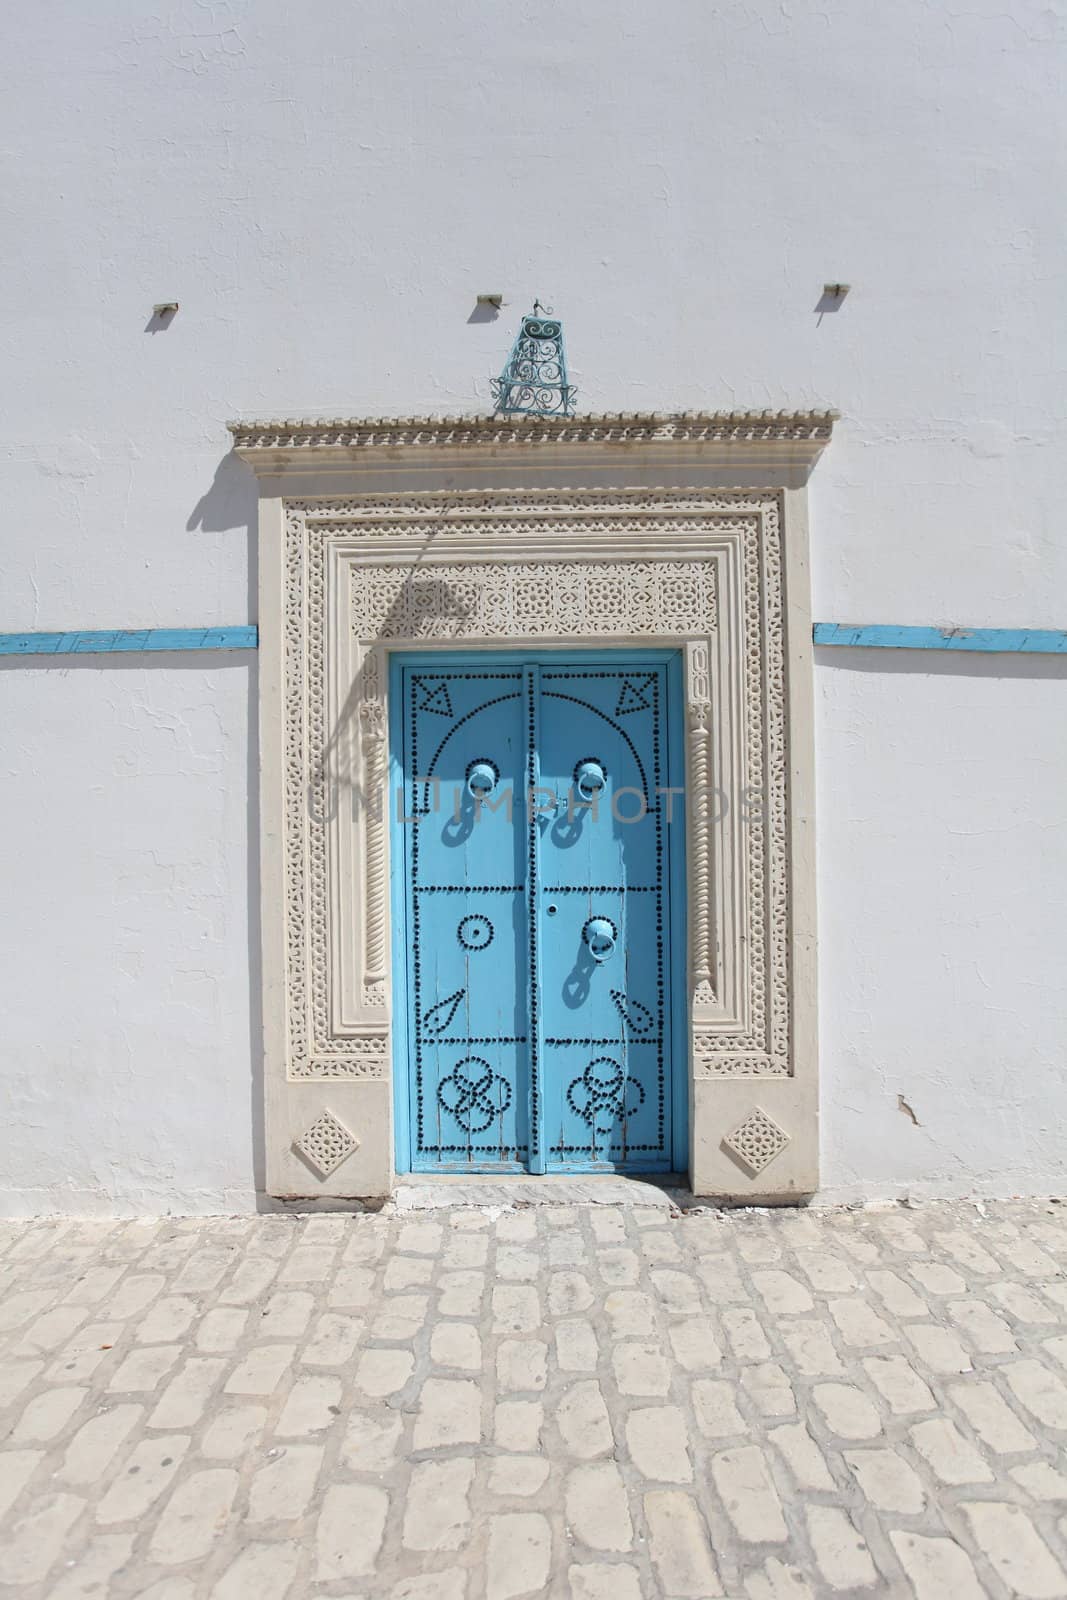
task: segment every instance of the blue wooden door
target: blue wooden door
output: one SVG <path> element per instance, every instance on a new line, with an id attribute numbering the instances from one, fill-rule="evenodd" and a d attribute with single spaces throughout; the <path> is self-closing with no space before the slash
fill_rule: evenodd
<path id="1" fill-rule="evenodd" d="M 684 1168 L 684 1030 L 675 1014 L 683 999 L 682 806 L 670 789 L 680 787 L 678 662 L 667 653 L 561 657 L 405 657 L 394 661 L 393 758 L 399 804 L 393 828 L 394 902 L 397 914 L 398 1166 L 403 1170 L 668 1170 Z"/>

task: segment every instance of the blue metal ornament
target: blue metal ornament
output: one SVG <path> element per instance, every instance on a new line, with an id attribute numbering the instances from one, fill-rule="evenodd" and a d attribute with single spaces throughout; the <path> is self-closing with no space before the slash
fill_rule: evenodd
<path id="1" fill-rule="evenodd" d="M 544 308 L 535 300 L 532 311 L 524 317 L 504 371 L 492 384 L 496 413 L 512 415 L 569 416 L 574 414 L 576 389 L 568 383 L 561 321 L 551 316 L 551 308 Z"/>

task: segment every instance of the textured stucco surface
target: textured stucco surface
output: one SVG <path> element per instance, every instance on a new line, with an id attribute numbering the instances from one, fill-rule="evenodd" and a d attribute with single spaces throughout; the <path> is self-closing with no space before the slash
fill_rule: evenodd
<path id="1" fill-rule="evenodd" d="M 1067 467 L 1062 449 L 1062 207 L 1064 22 L 1059 5 L 818 4 L 541 7 L 405 3 L 374 14 L 315 4 L 64 4 L 25 13 L 6 67 L 4 220 L 14 245 L 0 262 L 6 413 L 0 457 L 6 507 L 0 630 L 224 624 L 254 620 L 253 481 L 226 452 L 228 416 L 465 411 L 485 405 L 520 311 L 537 294 L 562 313 L 583 409 L 836 405 L 844 418 L 811 483 L 814 611 L 826 621 L 1064 626 L 1067 549 L 1059 531 Z M 8 1103 L 0 1175 L 11 1209 L 204 1209 L 252 1204 L 256 883 L 249 875 L 249 664 L 158 659 L 147 666 L 17 666 L 2 673 L 3 1067 Z M 839 651 L 817 664 L 825 1180 L 830 1192 L 1056 1187 L 1064 1110 L 1061 912 L 1065 894 L 1063 664 L 864 659 Z M 477 292 L 509 302 L 499 321 L 471 321 Z M 830 280 L 854 285 L 839 309 L 816 309 Z M 179 300 L 171 326 L 149 330 L 153 302 Z"/>

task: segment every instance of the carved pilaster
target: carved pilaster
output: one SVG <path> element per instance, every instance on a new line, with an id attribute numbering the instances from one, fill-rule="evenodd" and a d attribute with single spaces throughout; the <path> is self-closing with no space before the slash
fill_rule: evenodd
<path id="1" fill-rule="evenodd" d="M 386 794 L 387 780 L 385 707 L 380 695 L 380 668 L 377 654 L 370 650 L 364 658 L 360 723 L 363 766 L 364 869 L 363 948 L 363 998 L 366 1005 L 385 1007 L 387 909 L 386 904 Z"/>

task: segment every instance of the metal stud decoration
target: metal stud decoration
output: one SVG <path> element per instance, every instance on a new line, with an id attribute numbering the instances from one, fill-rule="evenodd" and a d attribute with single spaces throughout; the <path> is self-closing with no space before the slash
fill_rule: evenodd
<path id="1" fill-rule="evenodd" d="M 504 371 L 492 384 L 496 413 L 510 415 L 569 416 L 574 414 L 576 389 L 568 384 L 562 325 L 551 314 L 551 308 L 544 308 L 535 300 L 532 311 L 524 317 Z"/>

